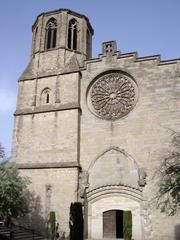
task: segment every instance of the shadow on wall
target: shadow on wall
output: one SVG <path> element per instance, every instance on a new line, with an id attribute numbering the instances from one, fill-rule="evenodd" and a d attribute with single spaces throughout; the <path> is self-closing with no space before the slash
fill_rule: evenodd
<path id="1" fill-rule="evenodd" d="M 175 227 L 175 240 L 179 240 L 180 238 L 180 224 L 177 224 Z"/>
<path id="2" fill-rule="evenodd" d="M 25 195 L 28 203 L 29 208 L 29 212 L 25 217 L 21 218 L 18 222 L 20 225 L 29 229 L 35 230 L 37 232 L 45 236 L 47 233 L 47 220 L 42 217 L 43 216 L 42 211 L 41 200 L 39 196 L 38 196 L 33 192 L 27 191 Z"/>

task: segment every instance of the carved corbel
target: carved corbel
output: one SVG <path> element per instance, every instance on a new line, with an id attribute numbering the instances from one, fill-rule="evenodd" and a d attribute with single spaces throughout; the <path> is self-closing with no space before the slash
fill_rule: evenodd
<path id="1" fill-rule="evenodd" d="M 144 169 L 143 168 L 139 168 L 138 171 L 139 176 L 139 180 L 138 183 L 140 187 L 144 187 L 146 184 L 146 177 L 147 175 Z"/>

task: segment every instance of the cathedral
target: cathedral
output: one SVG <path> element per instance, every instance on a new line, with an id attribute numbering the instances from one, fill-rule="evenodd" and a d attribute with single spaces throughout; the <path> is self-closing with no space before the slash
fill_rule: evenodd
<path id="1" fill-rule="evenodd" d="M 69 214 L 71 202 L 79 202 L 83 203 L 84 225 L 84 239 L 124 239 L 123 224 L 125 215 L 129 214 L 132 226 L 132 240 L 177 240 L 179 225 L 177 216 L 168 216 L 157 208 L 155 197 L 158 190 L 158 177 L 156 173 L 169 149 L 172 130 L 180 131 L 180 59 L 162 61 L 159 55 L 142 57 L 138 57 L 137 52 L 124 53 L 118 52 L 115 40 L 102 43 L 102 51 L 97 58 L 92 58 L 92 38 L 94 32 L 88 17 L 68 9 L 59 9 L 54 11 L 43 13 L 38 16 L 32 27 L 32 49 L 29 64 L 20 77 L 18 83 L 18 94 L 14 125 L 12 155 L 12 160 L 16 162 L 22 176 L 28 176 L 31 182 L 28 187 L 30 195 L 32 214 L 27 220 L 27 225 L 31 228 L 43 228 L 47 222 L 49 212 L 54 211 L 60 227 L 60 235 L 64 234 L 68 240 L 69 232 Z"/>

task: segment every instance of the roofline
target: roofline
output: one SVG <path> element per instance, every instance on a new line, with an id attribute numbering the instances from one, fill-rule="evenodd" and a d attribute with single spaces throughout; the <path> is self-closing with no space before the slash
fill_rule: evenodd
<path id="1" fill-rule="evenodd" d="M 76 12 L 69 9 L 62 8 L 60 9 L 54 10 L 46 12 L 44 12 L 40 14 L 37 16 L 35 21 L 33 25 L 32 26 L 32 31 L 39 17 L 47 14 L 56 13 L 65 11 L 73 15 L 83 18 L 87 21 L 89 28 L 93 36 L 94 32 L 94 29 L 93 29 L 88 17 L 87 17 L 84 15 Z"/>

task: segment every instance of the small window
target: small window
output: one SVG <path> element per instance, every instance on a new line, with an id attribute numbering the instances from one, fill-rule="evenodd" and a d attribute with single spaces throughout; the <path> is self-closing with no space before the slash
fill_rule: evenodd
<path id="1" fill-rule="evenodd" d="M 49 101 L 49 93 L 47 93 L 46 96 L 46 102 L 48 105 Z"/>
<path id="2" fill-rule="evenodd" d="M 51 18 L 48 22 L 46 26 L 46 49 L 51 49 L 56 47 L 56 43 L 57 29 L 57 21 L 53 18 Z"/>
<path id="3" fill-rule="evenodd" d="M 68 31 L 68 42 L 67 44 L 69 49 L 76 50 L 77 50 L 77 46 L 78 34 L 78 30 L 77 21 L 75 19 L 71 19 L 69 22 Z"/>
<path id="4" fill-rule="evenodd" d="M 41 94 L 41 103 L 42 105 L 46 105 L 50 104 L 51 100 L 51 90 L 48 88 L 47 88 L 43 90 Z"/>

